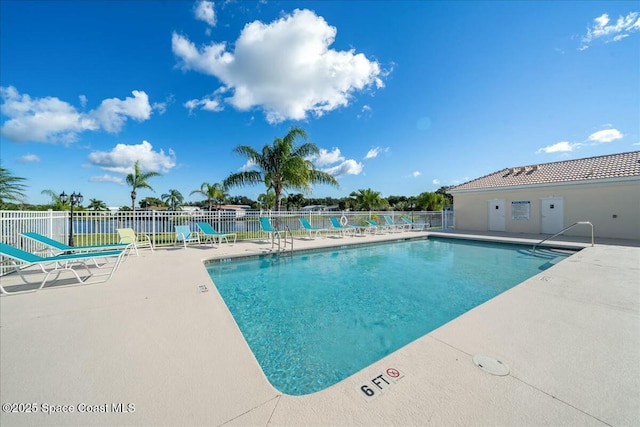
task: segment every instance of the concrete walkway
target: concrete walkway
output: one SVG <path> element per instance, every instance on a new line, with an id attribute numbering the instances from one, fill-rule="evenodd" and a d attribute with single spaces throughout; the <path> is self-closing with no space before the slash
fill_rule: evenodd
<path id="1" fill-rule="evenodd" d="M 199 426 L 358 425 L 640 425 L 640 249 L 632 246 L 600 245 L 588 248 L 448 323 L 326 390 L 300 397 L 284 395 L 270 385 L 203 266 L 204 259 L 265 253 L 271 246 L 263 242 L 239 242 L 234 246 L 161 249 L 128 258 L 108 283 L 45 289 L 40 292 L 0 297 L 0 425 L 195 425 Z M 295 239 L 297 249 L 422 235 L 427 233 L 413 232 L 362 237 Z M 478 368 L 471 359 L 478 354 L 495 357 L 511 368 L 507 376 L 494 376 Z M 388 379 L 395 375 L 399 370 L 401 378 L 370 398 L 363 393 L 362 386 L 373 387 L 371 380 L 382 374 Z M 2 277 L 3 285 L 8 287 L 16 277 Z M 522 236 L 497 236 L 532 243 Z M 5 412 L 14 409 L 31 413 Z"/>

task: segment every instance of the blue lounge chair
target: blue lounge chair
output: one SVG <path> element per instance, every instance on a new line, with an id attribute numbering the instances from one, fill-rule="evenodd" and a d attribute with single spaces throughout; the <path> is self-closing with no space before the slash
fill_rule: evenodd
<path id="1" fill-rule="evenodd" d="M 309 232 L 309 238 L 312 238 L 312 232 L 313 234 L 315 231 L 316 238 L 320 232 L 326 232 L 329 230 L 325 228 L 315 227 L 314 227 L 310 224 L 309 220 L 305 217 L 301 217 L 300 216 L 299 221 L 304 229 L 305 230 Z"/>
<path id="2" fill-rule="evenodd" d="M 261 230 L 265 233 L 267 233 L 271 240 L 272 248 L 274 247 L 275 243 L 275 237 L 278 237 L 279 239 L 283 239 L 285 248 L 287 243 L 286 234 L 286 230 L 281 230 L 275 229 L 272 225 L 269 217 L 259 217 L 260 224 Z M 293 245 L 293 238 L 291 241 L 291 245 Z"/>
<path id="3" fill-rule="evenodd" d="M 367 229 L 373 233 L 383 233 L 384 231 L 389 229 L 386 225 L 382 225 L 377 223 L 375 220 L 370 219 L 365 221 L 370 225 L 365 229 Z"/>
<path id="4" fill-rule="evenodd" d="M 402 224 L 394 222 L 390 215 L 384 215 L 385 222 L 390 231 L 395 232 L 400 232 L 404 231 L 404 230 L 407 225 L 403 222 Z"/>
<path id="5" fill-rule="evenodd" d="M 333 228 L 333 229 L 338 231 L 343 236 L 344 236 L 349 233 L 353 235 L 359 231 L 359 230 L 358 226 L 351 225 L 347 224 L 343 225 L 337 217 L 330 217 L 330 221 Z"/>
<path id="6" fill-rule="evenodd" d="M 408 225 L 409 229 L 414 230 L 418 230 L 423 231 L 431 225 L 427 222 L 416 223 L 412 221 L 412 220 L 408 218 L 403 216 L 401 219 Z"/>
<path id="7" fill-rule="evenodd" d="M 47 247 L 48 250 L 51 256 L 58 255 L 67 252 L 79 253 L 80 252 L 93 252 L 109 250 L 126 250 L 131 245 L 126 243 L 83 246 L 70 246 L 35 232 L 22 232 L 22 236 L 35 241 Z"/>
<path id="8" fill-rule="evenodd" d="M 220 246 L 222 238 L 223 240 L 224 238 L 228 245 L 228 238 L 233 236 L 233 243 L 235 244 L 237 237 L 237 233 L 221 233 L 216 231 L 209 223 L 203 222 L 198 222 L 197 225 L 201 232 L 199 233 L 202 237 L 202 244 L 206 243 L 207 241 L 211 241 L 213 246 L 217 237 L 218 241 L 218 246 Z"/>
<path id="9" fill-rule="evenodd" d="M 92 277 L 98 277 L 107 276 L 103 279 L 90 282 L 93 283 L 100 283 L 109 280 L 119 266 L 125 252 L 124 250 L 114 251 L 85 252 L 54 256 L 42 257 L 4 243 L 0 243 L 0 254 L 10 260 L 23 281 L 27 284 L 35 284 L 26 279 L 24 271 L 33 266 L 39 267 L 41 271 L 45 273 L 45 277 L 37 288 L 27 290 L 10 292 L 3 286 L 4 280 L 0 282 L 0 293 L 9 294 L 13 294 L 36 291 L 42 289 L 48 281 L 52 274 L 56 274 L 55 281 L 64 272 L 71 272 L 75 277 L 78 283 L 83 284 L 89 284 L 88 280 Z M 97 266 L 97 260 L 102 258 L 108 261 L 113 260 L 112 267 L 108 273 L 95 274 L 89 269 L 88 262 L 92 262 Z M 89 275 L 83 280 L 73 267 L 79 265 L 85 268 Z"/>
<path id="10" fill-rule="evenodd" d="M 196 243 L 201 244 L 200 238 L 198 232 L 192 232 L 189 227 L 190 226 L 175 226 L 175 235 L 174 246 L 179 243 L 183 243 L 182 244 L 185 250 L 188 243 Z"/>

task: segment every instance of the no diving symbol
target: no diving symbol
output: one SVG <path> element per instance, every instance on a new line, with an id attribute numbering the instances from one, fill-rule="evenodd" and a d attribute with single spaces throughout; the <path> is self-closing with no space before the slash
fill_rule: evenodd
<path id="1" fill-rule="evenodd" d="M 395 379 L 400 377 L 400 372 L 397 370 L 393 368 L 388 368 L 386 371 L 386 373 L 390 378 Z"/>

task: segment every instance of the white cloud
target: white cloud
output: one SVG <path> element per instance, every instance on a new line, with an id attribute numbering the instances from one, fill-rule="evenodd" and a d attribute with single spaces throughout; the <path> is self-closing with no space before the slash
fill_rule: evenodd
<path id="1" fill-rule="evenodd" d="M 157 102 L 152 104 L 152 109 L 156 111 L 161 115 L 163 115 L 166 111 L 168 107 L 169 106 L 175 102 L 175 96 L 173 95 L 168 95 L 164 102 Z"/>
<path id="2" fill-rule="evenodd" d="M 589 135 L 588 139 L 593 142 L 597 144 L 602 143 L 608 143 L 613 141 L 619 139 L 623 138 L 623 134 L 616 129 L 606 129 L 594 133 Z"/>
<path id="3" fill-rule="evenodd" d="M 325 172 L 336 177 L 347 175 L 357 175 L 361 173 L 363 169 L 363 164 L 356 161 L 352 159 L 349 159 L 336 166 L 329 168 L 321 169 Z"/>
<path id="4" fill-rule="evenodd" d="M 202 0 L 196 4 L 194 10 L 195 18 L 202 21 L 206 23 L 212 27 L 216 25 L 216 18 L 214 6 L 213 2 Z"/>
<path id="5" fill-rule="evenodd" d="M 369 159 L 377 157 L 381 149 L 380 147 L 377 147 L 370 149 L 365 156 L 364 159 Z"/>
<path id="6" fill-rule="evenodd" d="M 179 61 L 179 66 L 185 70 L 192 70 L 213 76 L 220 80 L 230 95 L 223 100 L 242 111 L 257 107 L 263 110 L 268 122 L 277 123 L 286 120 L 304 120 L 309 113 L 317 117 L 337 108 L 347 106 L 354 93 L 369 88 L 380 88 L 384 86 L 381 77 L 385 74 L 378 63 L 353 50 L 341 51 L 330 49 L 337 32 L 335 27 L 330 27 L 323 18 L 308 10 L 297 10 L 269 24 L 257 21 L 247 24 L 236 41 L 232 44 L 234 51 L 227 51 L 226 43 L 213 43 L 198 48 L 186 37 L 173 32 L 172 39 L 172 49 Z"/>
<path id="7" fill-rule="evenodd" d="M 194 109 L 199 108 L 206 111 L 217 112 L 222 111 L 224 108 L 220 100 L 213 97 L 205 97 L 201 99 L 192 99 L 184 103 L 184 107 L 188 109 L 191 115 Z"/>
<path id="8" fill-rule="evenodd" d="M 340 149 L 336 147 L 329 151 L 325 149 L 320 149 L 320 154 L 316 157 L 314 156 L 309 159 L 317 166 L 323 166 L 332 164 L 346 160 L 341 154 Z"/>
<path id="9" fill-rule="evenodd" d="M 89 113 L 100 125 L 101 128 L 110 133 L 115 133 L 119 132 L 128 118 L 139 121 L 143 121 L 150 118 L 152 109 L 149 103 L 148 95 L 144 92 L 135 90 L 132 93 L 134 98 L 128 97 L 123 100 L 116 98 L 112 98 L 103 100 L 98 108 Z"/>
<path id="10" fill-rule="evenodd" d="M 0 106 L 0 113 L 10 118 L 0 127 L 0 134 L 10 140 L 16 142 L 59 142 L 70 143 L 76 141 L 79 133 L 89 131 L 104 130 L 111 133 L 118 133 L 129 118 L 140 121 L 149 119 L 151 114 L 151 107 L 145 92 L 133 90 L 132 96 L 122 100 L 114 98 L 104 100 L 97 109 L 84 113 L 77 110 L 74 106 L 55 97 L 32 98 L 27 94 L 20 94 L 14 86 L 0 87 L 0 96 L 3 102 Z"/>
<path id="11" fill-rule="evenodd" d="M 593 41 L 600 40 L 606 43 L 619 41 L 629 36 L 633 32 L 640 30 L 640 17 L 638 12 L 631 12 L 625 16 L 619 16 L 615 23 L 610 23 L 609 15 L 605 13 L 594 19 L 594 24 L 587 28 L 587 33 L 581 39 L 582 44 L 579 50 L 587 50 Z"/>
<path id="12" fill-rule="evenodd" d="M 144 141 L 140 144 L 136 145 L 117 144 L 110 152 L 100 151 L 95 151 L 89 154 L 88 159 L 91 164 L 98 166 L 102 169 L 111 172 L 123 174 L 133 173 L 134 169 L 134 165 L 136 161 L 140 161 L 140 169 L 144 172 L 158 172 L 165 173 L 171 170 L 176 164 L 176 157 L 174 152 L 171 148 L 166 155 L 163 150 L 158 151 L 154 151 L 152 146 L 148 141 Z"/>
<path id="13" fill-rule="evenodd" d="M 84 95 L 80 95 L 79 97 L 80 103 L 83 109 L 84 107 L 85 109 L 87 102 L 87 97 Z"/>
<path id="14" fill-rule="evenodd" d="M 239 171 L 243 171 L 241 172 L 247 171 L 253 168 L 254 165 L 255 167 L 255 163 L 251 160 L 247 160 L 245 164 L 239 168 Z"/>
<path id="15" fill-rule="evenodd" d="M 568 152 L 573 151 L 574 148 L 578 148 L 581 144 L 577 143 L 571 143 L 566 141 L 562 141 L 555 144 L 544 147 L 536 151 L 536 153 L 547 153 L 564 152 Z"/>
<path id="16" fill-rule="evenodd" d="M 440 185 L 441 181 L 438 179 L 433 179 L 432 182 L 432 184 L 436 185 Z"/>
<path id="17" fill-rule="evenodd" d="M 40 157 L 34 154 L 27 154 L 20 157 L 19 160 L 20 163 L 35 163 L 40 162 Z"/>
<path id="18" fill-rule="evenodd" d="M 119 177 L 107 174 L 103 174 L 105 175 L 97 176 L 93 176 L 89 178 L 89 182 L 100 183 L 104 182 L 111 183 L 124 184 L 124 179 L 121 177 Z"/>

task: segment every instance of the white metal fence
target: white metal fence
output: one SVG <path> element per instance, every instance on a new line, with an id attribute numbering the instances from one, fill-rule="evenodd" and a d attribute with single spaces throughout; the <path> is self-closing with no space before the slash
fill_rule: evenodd
<path id="1" fill-rule="evenodd" d="M 264 238 L 259 222 L 259 216 L 269 216 L 276 227 L 281 229 L 288 227 L 295 237 L 307 235 L 297 218 L 306 217 L 313 227 L 331 228 L 330 217 L 346 218 L 350 224 L 363 224 L 368 219 L 373 219 L 384 225 L 383 215 L 389 215 L 399 224 L 403 215 L 418 223 L 429 223 L 431 229 L 453 228 L 454 218 L 452 210 L 434 212 L 420 211 L 399 212 L 395 211 L 367 212 L 345 211 L 276 211 L 238 210 L 189 213 L 183 212 L 151 211 L 99 212 L 86 211 L 74 212 L 73 219 L 73 230 L 74 242 L 76 246 L 118 243 L 117 228 L 131 228 L 138 233 L 149 234 L 154 246 L 173 245 L 175 238 L 174 226 L 179 225 L 188 225 L 192 231 L 198 231 L 197 222 L 209 222 L 218 232 L 236 233 L 239 240 L 250 240 Z M 19 234 L 30 230 L 67 244 L 71 227 L 70 211 L 0 211 L 0 241 L 34 253 L 40 251 L 44 248 L 29 239 L 22 238 Z M 4 273 L 5 259 L 0 257 L 0 274 Z"/>

